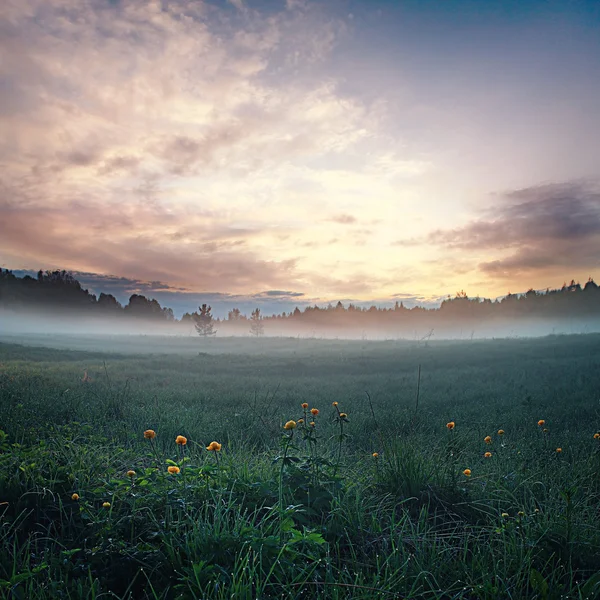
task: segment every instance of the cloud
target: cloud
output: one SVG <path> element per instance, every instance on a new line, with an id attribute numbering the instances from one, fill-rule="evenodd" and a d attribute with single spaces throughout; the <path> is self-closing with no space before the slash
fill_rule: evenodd
<path id="1" fill-rule="evenodd" d="M 548 184 L 511 191 L 498 196 L 495 207 L 480 219 L 472 221 L 465 226 L 450 230 L 436 230 L 423 240 L 406 240 L 405 245 L 424 242 L 441 246 L 449 250 L 460 250 L 474 253 L 491 251 L 509 254 L 496 259 L 482 261 L 477 268 L 491 276 L 508 278 L 523 274 L 547 270 L 557 267 L 579 269 L 600 267 L 600 186 L 591 182 L 568 182 L 557 184 Z"/>
<path id="2" fill-rule="evenodd" d="M 357 220 L 354 216 L 347 214 L 340 214 L 330 218 L 329 221 L 330 221 L 341 224 L 353 224 L 357 222 Z"/>
<path id="3" fill-rule="evenodd" d="M 302 297 L 306 295 L 301 292 L 297 292 L 282 290 L 268 290 L 254 295 L 254 297 L 284 298 L 291 298 Z"/>

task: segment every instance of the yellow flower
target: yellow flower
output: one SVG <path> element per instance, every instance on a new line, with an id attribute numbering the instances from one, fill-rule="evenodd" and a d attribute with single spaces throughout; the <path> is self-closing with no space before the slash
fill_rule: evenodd
<path id="1" fill-rule="evenodd" d="M 306 410 L 307 408 L 308 410 L 309 404 L 305 402 L 301 404 L 302 409 Z"/>
<path id="2" fill-rule="evenodd" d="M 491 444 L 492 443 L 492 439 L 489 435 L 484 438 L 484 442 L 487 444 Z"/>
<path id="3" fill-rule="evenodd" d="M 470 469 L 469 470 L 468 468 L 464 470 L 463 473 L 466 477 L 470 477 L 472 473 Z"/>
<path id="4" fill-rule="evenodd" d="M 558 447 L 557 449 L 556 447 L 556 453 L 562 453 L 562 448 Z"/>
<path id="5" fill-rule="evenodd" d="M 156 436 L 156 432 L 153 430 L 149 429 L 149 430 L 144 431 L 144 438 L 147 439 L 154 439 Z"/>
<path id="6" fill-rule="evenodd" d="M 497 434 L 501 436 L 505 434 L 505 431 L 503 429 L 499 429 L 497 433 Z"/>
<path id="7" fill-rule="evenodd" d="M 519 511 L 518 514 L 519 517 L 523 517 L 525 516 L 525 512 L 523 511 Z"/>
<path id="8" fill-rule="evenodd" d="M 108 508 L 106 509 L 110 508 L 111 504 L 109 502 L 105 502 L 102 504 L 103 508 Z"/>
<path id="9" fill-rule="evenodd" d="M 593 437 L 593 438 L 597 440 L 600 439 L 600 433 L 595 433 Z"/>
<path id="10" fill-rule="evenodd" d="M 78 501 L 80 497 L 77 493 L 73 493 L 71 497 L 72 500 L 74 501 Z"/>
<path id="11" fill-rule="evenodd" d="M 310 411 L 313 416 L 317 416 L 319 414 L 319 410 L 315 408 L 312 408 L 311 411 Z"/>
<path id="12" fill-rule="evenodd" d="M 176 438 L 176 444 L 183 446 L 187 444 L 187 438 L 181 435 L 178 435 Z"/>
<path id="13" fill-rule="evenodd" d="M 338 402 L 336 401 L 335 400 L 332 404 L 332 406 L 336 407 L 338 406 Z"/>
<path id="14" fill-rule="evenodd" d="M 316 423 L 313 421 L 312 423 L 311 421 L 309 425 L 312 427 L 315 427 Z"/>
<path id="15" fill-rule="evenodd" d="M 373 458 L 378 458 L 379 454 L 376 452 L 375 452 L 372 454 Z"/>
<path id="16" fill-rule="evenodd" d="M 504 518 L 508 518 L 509 516 L 509 514 L 505 512 L 501 513 L 501 516 Z"/>
<path id="17" fill-rule="evenodd" d="M 450 430 L 454 429 L 455 427 L 455 422 L 448 422 L 446 425 L 447 429 Z"/>
<path id="18" fill-rule="evenodd" d="M 298 418 L 297 424 L 300 425 L 304 423 L 304 419 L 300 418 L 299 420 Z"/>
<path id="19" fill-rule="evenodd" d="M 169 466 L 167 470 L 168 470 L 168 473 L 172 474 L 176 474 L 180 473 L 180 468 L 177 466 Z"/>
<path id="20" fill-rule="evenodd" d="M 492 453 L 490 452 L 485 452 L 484 457 L 486 458 L 490 458 L 492 455 Z"/>
<path id="21" fill-rule="evenodd" d="M 545 420 L 541 419 L 543 420 L 539 420 L 537 424 L 539 425 L 537 426 L 543 427 L 545 424 Z"/>
<path id="22" fill-rule="evenodd" d="M 136 473 L 134 470 L 128 470 L 127 472 L 127 476 L 131 478 L 135 477 Z"/>
<path id="23" fill-rule="evenodd" d="M 213 441 L 205 448 L 209 451 L 220 451 L 222 446 L 221 444 L 215 441 Z"/>
<path id="24" fill-rule="evenodd" d="M 291 430 L 295 429 L 297 425 L 295 421 L 291 420 L 287 422 L 286 422 L 284 426 L 284 429 L 287 430 Z"/>
<path id="25" fill-rule="evenodd" d="M 341 419 L 345 419 L 347 418 L 347 414 L 342 412 L 342 413 L 339 414 L 339 416 Z"/>

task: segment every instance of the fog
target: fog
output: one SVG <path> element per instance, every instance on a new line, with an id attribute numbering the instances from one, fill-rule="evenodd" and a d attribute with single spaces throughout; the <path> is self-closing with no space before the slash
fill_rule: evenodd
<path id="1" fill-rule="evenodd" d="M 455 320 L 451 322 L 437 320 L 436 327 L 432 327 L 431 318 L 418 326 L 408 323 L 391 323 L 361 327 L 359 323 L 352 325 L 315 324 L 310 322 L 295 323 L 273 319 L 263 320 L 264 335 L 254 337 L 250 331 L 250 320 L 214 322 L 216 335 L 205 338 L 199 336 L 191 322 L 159 322 L 141 319 L 130 319 L 74 314 L 0 310 L 0 342 L 56 348 L 126 353 L 213 353 L 264 350 L 273 345 L 273 340 L 340 340 L 416 342 L 420 344 L 443 340 L 464 340 L 537 337 L 549 335 L 580 334 L 600 332 L 600 319 L 590 318 L 551 319 L 545 318 L 520 318 L 483 321 Z"/>

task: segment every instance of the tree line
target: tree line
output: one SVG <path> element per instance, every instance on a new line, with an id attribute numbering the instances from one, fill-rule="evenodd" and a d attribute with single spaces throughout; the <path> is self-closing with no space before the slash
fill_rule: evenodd
<path id="1" fill-rule="evenodd" d="M 161 306 L 158 301 L 139 294 L 131 295 L 127 304 L 123 305 L 111 294 L 102 293 L 97 296 L 84 289 L 72 273 L 64 270 L 39 271 L 36 276 L 17 277 L 12 271 L 0 269 L 0 308 L 18 309 L 35 308 L 51 311 L 81 312 L 103 316 L 122 317 L 193 326 L 199 335 L 206 337 L 214 336 L 220 328 L 228 332 L 245 332 L 260 338 L 271 327 L 295 324 L 311 328 L 355 328 L 409 326 L 421 327 L 530 318 L 547 318 L 556 319 L 600 317 L 600 288 L 591 277 L 583 286 L 574 280 L 558 289 L 548 289 L 542 292 L 531 289 L 523 294 L 510 294 L 495 300 L 470 297 L 463 291 L 445 299 L 438 308 L 406 307 L 399 301 L 392 308 L 361 307 L 351 303 L 345 306 L 340 302 L 323 307 L 313 306 L 264 317 L 258 307 L 247 317 L 237 308 L 230 310 L 226 319 L 213 318 L 211 306 L 204 304 L 193 313 L 185 313 L 180 320 L 176 319 L 171 308 Z"/>

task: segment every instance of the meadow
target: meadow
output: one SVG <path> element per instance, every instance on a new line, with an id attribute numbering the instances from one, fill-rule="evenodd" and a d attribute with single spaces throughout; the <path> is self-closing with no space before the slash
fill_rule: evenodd
<path id="1" fill-rule="evenodd" d="M 150 336 L 32 337 L 25 346 L 5 338 L 0 345 L 0 597 L 36 600 L 62 598 L 223 599 L 317 598 L 324 599 L 518 599 L 600 598 L 600 353 L 600 334 L 523 339 L 445 342 L 163 338 Z"/>

